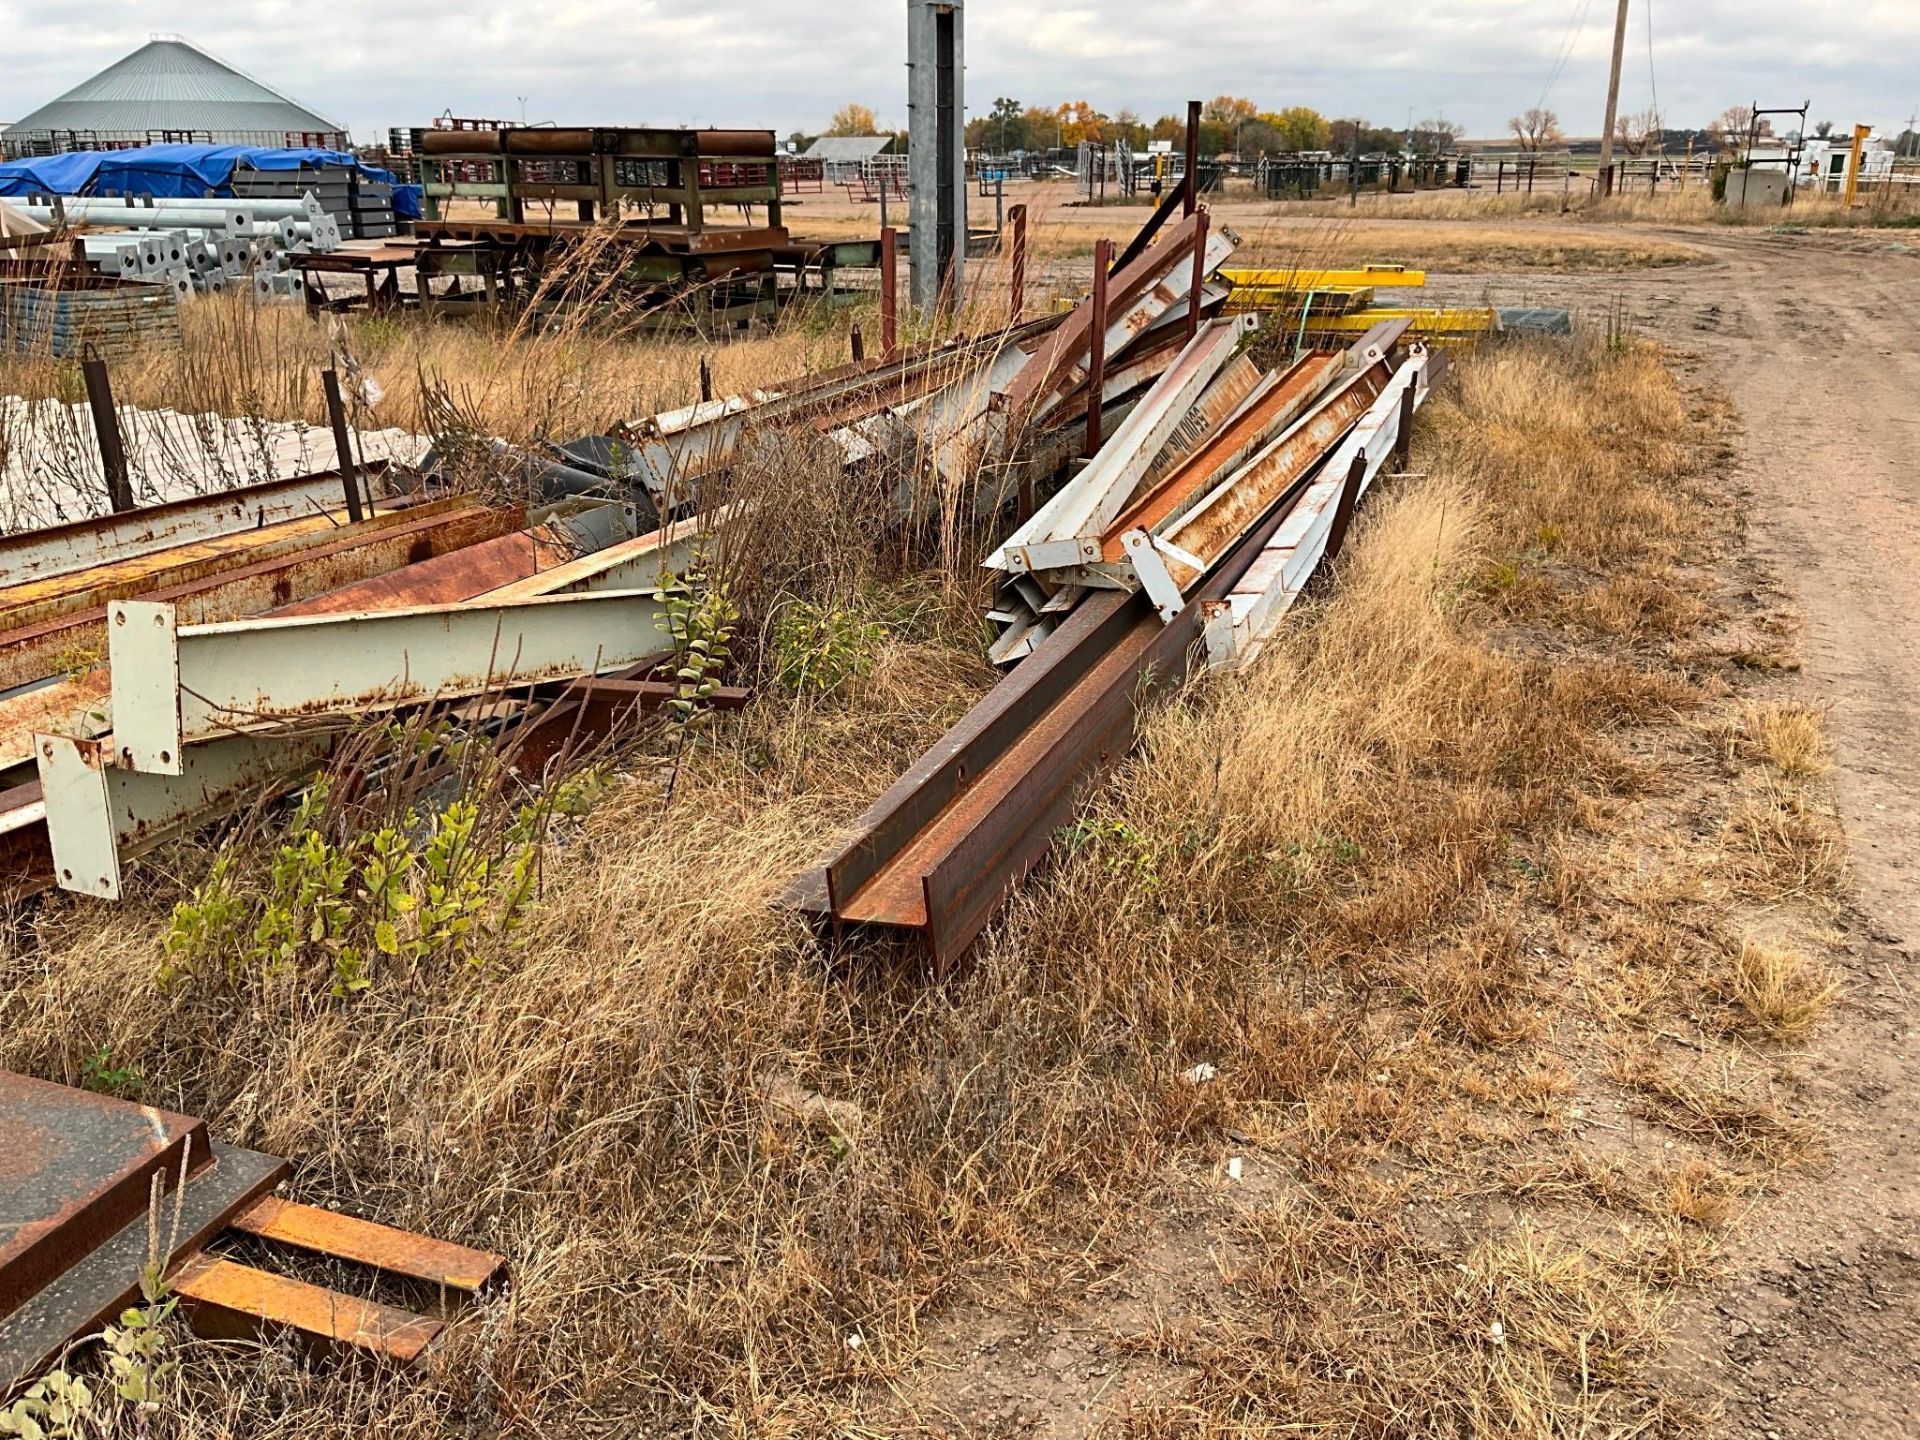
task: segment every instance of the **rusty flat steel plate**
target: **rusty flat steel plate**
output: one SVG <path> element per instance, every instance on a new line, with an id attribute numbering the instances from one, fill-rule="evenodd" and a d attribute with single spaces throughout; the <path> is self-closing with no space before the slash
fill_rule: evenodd
<path id="1" fill-rule="evenodd" d="M 444 1327 L 444 1323 L 374 1301 L 348 1295 L 201 1252 L 189 1259 L 169 1277 L 199 1334 L 237 1339 L 273 1329 L 290 1330 L 304 1342 L 325 1346 L 344 1345 L 404 1364 L 413 1363 Z"/>
<path id="2" fill-rule="evenodd" d="M 94 1332 L 136 1300 L 141 1269 L 149 1262 L 149 1234 L 144 1212 L 62 1273 L 0 1323 L 0 1403 L 16 1387 L 40 1377 L 73 1339 Z M 274 1157 L 215 1143 L 210 1147 L 215 1161 L 191 1176 L 182 1201 L 167 1200 L 166 1224 L 171 1233 L 176 1202 L 180 1207 L 175 1255 L 190 1256 L 227 1225 L 234 1212 L 249 1205 L 286 1175 L 288 1165 Z"/>
<path id="3" fill-rule="evenodd" d="M 211 1158 L 202 1123 L 193 1118 L 0 1071 L 0 1317 L 12 1313 L 74 1263 L 146 1211 L 151 1177 L 160 1171 L 177 1178 L 183 1152 L 190 1144 L 193 1169 Z"/>
<path id="4" fill-rule="evenodd" d="M 268 1195 L 232 1218 L 232 1228 L 256 1237 L 347 1260 L 450 1289 L 476 1294 L 504 1276 L 506 1261 L 501 1256 Z"/>

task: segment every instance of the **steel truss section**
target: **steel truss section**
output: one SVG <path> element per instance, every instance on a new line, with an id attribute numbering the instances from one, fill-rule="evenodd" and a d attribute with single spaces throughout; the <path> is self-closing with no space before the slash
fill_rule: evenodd
<path id="1" fill-rule="evenodd" d="M 118 761 L 128 769 L 181 776 L 189 747 L 241 731 L 319 717 L 349 717 L 446 698 L 468 697 L 510 686 L 621 669 L 674 647 L 663 609 L 650 590 L 601 590 L 590 593 L 531 597 L 502 603 L 473 602 L 349 614 L 247 620 L 181 627 L 171 605 L 127 601 L 110 607 L 110 668 Z"/>

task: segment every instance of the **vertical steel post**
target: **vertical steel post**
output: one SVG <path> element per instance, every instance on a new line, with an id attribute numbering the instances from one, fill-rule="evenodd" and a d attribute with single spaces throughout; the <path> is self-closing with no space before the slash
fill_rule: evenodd
<path id="1" fill-rule="evenodd" d="M 1210 212 L 1202 208 L 1197 214 L 1194 239 L 1194 251 L 1192 267 L 1192 286 L 1185 333 L 1190 341 L 1196 336 L 1200 318 L 1206 269 L 1206 254 Z"/>
<path id="2" fill-rule="evenodd" d="M 111 510 L 116 513 L 134 509 L 134 502 L 128 478 L 122 437 L 105 360 L 94 354 L 89 346 L 82 368 Z"/>
<path id="3" fill-rule="evenodd" d="M 880 318 L 882 356 L 891 359 L 897 349 L 897 233 L 889 227 L 881 230 Z"/>
<path id="4" fill-rule="evenodd" d="M 1339 554 L 1352 519 L 1361 487 L 1365 479 L 1367 459 L 1363 451 L 1355 455 L 1339 497 L 1323 554 L 1326 562 L 1331 563 Z"/>
<path id="5" fill-rule="evenodd" d="M 1188 101 L 1187 120 L 1184 144 L 1184 176 L 1183 217 L 1193 215 L 1198 199 L 1198 148 L 1202 103 L 1198 100 Z"/>
<path id="6" fill-rule="evenodd" d="M 1613 151 L 1626 31 L 1628 19 L 1629 0 L 1619 0 L 1613 36 L 1610 67 L 1598 161 L 1598 171 L 1602 179 L 1602 195 L 1611 195 L 1613 191 Z"/>
<path id="7" fill-rule="evenodd" d="M 864 361 L 863 335 L 859 325 L 856 321 L 851 328 L 850 336 L 851 358 L 856 365 Z"/>
<path id="8" fill-rule="evenodd" d="M 964 9 L 962 0 L 907 0 L 908 18 L 909 184 L 911 284 L 914 303 L 924 312 L 957 304 L 962 293 L 966 234 L 966 190 L 964 130 Z"/>
<path id="9" fill-rule="evenodd" d="M 1024 311 L 1027 207 L 1023 204 L 1013 206 L 1009 214 L 1012 231 L 1011 246 L 1009 316 L 1011 322 L 1018 323 Z"/>
<path id="10" fill-rule="evenodd" d="M 336 450 L 338 467 L 342 481 L 350 522 L 359 523 L 364 515 L 345 412 L 337 371 L 330 366 L 322 371 L 323 388 Z"/>
<path id="11" fill-rule="evenodd" d="M 1410 461 L 1417 381 L 1407 384 L 1402 392 L 1399 409 L 1399 426 L 1395 441 L 1396 464 L 1403 473 L 1409 468 Z"/>
<path id="12" fill-rule="evenodd" d="M 713 393 L 712 377 L 708 358 L 702 354 L 698 362 L 698 382 L 701 402 L 711 401 Z"/>
<path id="13" fill-rule="evenodd" d="M 1090 323 L 1089 393 L 1087 421 L 1087 455 L 1096 454 L 1102 445 L 1102 395 L 1105 365 L 1105 336 L 1108 306 L 1108 278 L 1112 257 L 1110 240 L 1103 238 L 1096 241 Z"/>

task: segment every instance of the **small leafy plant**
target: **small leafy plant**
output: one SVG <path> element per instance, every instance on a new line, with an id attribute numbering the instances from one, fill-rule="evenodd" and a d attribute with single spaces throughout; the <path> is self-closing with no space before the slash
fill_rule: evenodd
<path id="1" fill-rule="evenodd" d="M 334 999 L 348 999 L 371 988 L 383 967 L 405 973 L 436 961 L 480 962 L 480 940 L 504 936 L 519 927 L 536 895 L 539 845 L 557 805 L 577 812 L 592 796 L 585 782 L 555 787 L 536 801 L 521 806 L 506 824 L 483 824 L 483 807 L 466 794 L 436 808 L 408 807 L 389 823 L 360 830 L 331 813 L 332 782 L 323 776 L 307 792 L 264 868 L 264 882 L 247 881 L 231 847 L 221 853 L 192 895 L 175 906 L 157 977 L 163 986 L 296 975 L 323 981 Z"/>
<path id="2" fill-rule="evenodd" d="M 797 693 L 838 694 L 851 682 L 871 672 L 886 633 L 885 628 L 850 605 L 822 605 L 800 599 L 783 610 L 775 623 L 773 638 L 776 672 L 782 686 Z"/>
<path id="3" fill-rule="evenodd" d="M 670 804 L 687 749 L 696 731 L 707 723 L 719 677 L 731 656 L 731 643 L 738 614 L 721 587 L 712 580 L 705 554 L 697 551 L 683 576 L 667 576 L 652 596 L 662 607 L 674 649 L 672 664 L 675 692 L 666 709 L 674 734 L 674 752 L 662 799 Z"/>
<path id="4" fill-rule="evenodd" d="M 82 1069 L 82 1084 L 85 1089 L 101 1094 L 124 1098 L 137 1094 L 144 1079 L 138 1069 L 114 1064 L 111 1047 L 103 1045 L 84 1061 Z"/>

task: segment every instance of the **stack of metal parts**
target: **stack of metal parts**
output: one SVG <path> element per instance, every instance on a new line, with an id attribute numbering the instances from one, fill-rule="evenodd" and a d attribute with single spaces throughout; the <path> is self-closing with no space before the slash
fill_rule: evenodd
<path id="1" fill-rule="evenodd" d="M 141 1301 L 140 1283 L 148 1265 L 157 1264 L 184 1317 L 201 1333 L 220 1339 L 271 1330 L 313 1346 L 369 1354 L 404 1365 L 416 1361 L 472 1296 L 496 1289 L 507 1272 L 501 1257 L 284 1199 L 273 1193 L 290 1172 L 284 1160 L 212 1141 L 199 1119 L 0 1071 L 0 1270 L 0 1403 L 44 1372 L 70 1346 Z M 347 1294 L 285 1274 L 288 1251 L 327 1258 L 358 1275 Z M 374 1280 L 426 1288 L 426 1314 L 366 1297 L 361 1287 Z M 156 1236 L 169 1248 L 155 1256 Z"/>
<path id="2" fill-rule="evenodd" d="M 299 276 L 288 273 L 289 254 L 331 252 L 341 247 L 343 231 L 310 192 L 287 198 L 116 198 L 41 196 L 9 202 L 36 222 L 53 228 L 78 227 L 85 259 L 102 274 L 168 286 L 182 296 L 244 288 L 261 297 L 301 295 Z"/>
<path id="3" fill-rule="evenodd" d="M 180 344 L 179 295 L 171 288 L 51 266 L 34 273 L 0 277 L 0 347 L 15 353 L 65 359 L 91 352 L 108 359 L 123 358 L 149 346 Z M 13 464 L 6 417 L 0 415 L 0 472 Z M 14 397 L 0 397 L 1 406 Z"/>
<path id="4" fill-rule="evenodd" d="M 851 838 L 821 865 L 797 878 L 782 900 L 834 934 L 845 928 L 897 934 L 920 946 L 938 971 L 949 967 L 976 938 L 1004 894 L 1041 859 L 1092 779 L 1131 748 L 1143 704 L 1203 665 L 1228 672 L 1253 661 L 1320 565 L 1339 552 L 1356 506 L 1392 456 L 1405 461 L 1415 409 L 1424 402 L 1437 365 L 1403 319 L 1377 325 L 1346 352 L 1311 356 L 1262 374 L 1236 352 L 1246 319 L 1201 317 L 1202 304 L 1188 305 L 1186 340 L 1111 431 L 1094 424 L 1099 443 L 1084 465 L 1007 538 L 988 563 L 1002 575 L 993 616 L 1002 629 L 993 653 L 1015 668 L 857 820 Z M 1083 408 L 1102 376 L 1072 358 L 1101 306 L 1090 298 L 1007 390 L 1007 414 L 1047 417 L 1051 398 L 1081 387 Z M 1120 291 L 1118 314 L 1135 318 L 1124 263 L 1095 290 Z M 1004 444 L 1034 448 L 1034 439 L 1009 429 Z M 1188 220 L 1187 247 L 1206 236 Z M 1178 242 L 1178 229 L 1145 255 Z"/>
<path id="5" fill-rule="evenodd" d="M 13 896 L 55 886 L 112 899 L 122 892 L 127 862 L 156 845 L 268 792 L 296 788 L 364 716 L 488 697 L 488 714 L 512 719 L 519 762 L 534 769 L 569 736 L 598 734 L 673 690 L 646 678 L 673 650 L 663 606 L 653 596 L 665 575 L 685 569 L 698 533 L 692 521 L 641 534 L 638 509 L 615 499 L 588 497 L 505 505 L 423 486 L 419 479 L 380 465 L 306 476 L 0 538 L 0 771 L 0 887 Z"/>
<path id="6" fill-rule="evenodd" d="M 341 235 L 352 238 L 385 238 L 397 233 L 392 184 L 363 177 L 358 168 L 339 165 L 304 166 L 291 171 L 235 169 L 230 185 L 236 198 L 252 206 L 262 199 L 294 199 L 315 201 L 319 210 L 335 222 Z"/>
<path id="7" fill-rule="evenodd" d="M 1394 264 L 1372 264 L 1352 269 L 1224 269 L 1220 275 L 1231 287 L 1227 310 L 1264 312 L 1286 325 L 1299 348 L 1339 349 L 1384 321 L 1407 321 L 1412 337 L 1431 346 L 1471 345 L 1506 330 L 1510 312 L 1486 306 L 1424 306 L 1380 301 L 1375 291 L 1416 289 L 1425 285 L 1426 273 Z"/>

